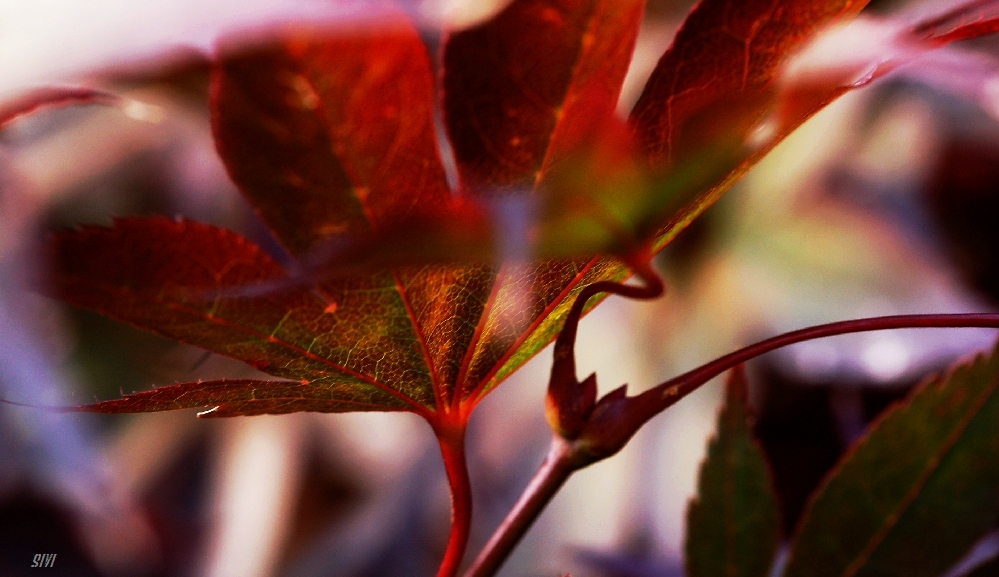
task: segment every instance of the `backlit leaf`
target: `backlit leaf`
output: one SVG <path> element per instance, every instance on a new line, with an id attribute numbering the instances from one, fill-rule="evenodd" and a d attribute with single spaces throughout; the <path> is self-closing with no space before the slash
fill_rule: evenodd
<path id="1" fill-rule="evenodd" d="M 832 472 L 810 506 L 796 535 L 785 575 L 791 577 L 807 575 L 811 577 L 877 575 L 936 576 L 942 574 L 999 521 L 999 403 L 999 351 L 959 366 L 947 375 L 931 379 L 912 394 L 908 400 L 890 409 Z"/>
<path id="2" fill-rule="evenodd" d="M 105 413 L 144 412 L 193 408 L 208 406 L 212 408 L 199 414 L 200 417 L 224 417 L 242 415 L 277 414 L 304 411 L 342 412 L 377 409 L 386 410 L 382 405 L 371 405 L 363 402 L 341 398 L 335 390 L 292 381 L 234 379 L 230 380 L 191 382 L 161 387 L 148 391 L 132 394 L 119 399 L 97 402 L 83 408 L 88 412 Z"/>
<path id="3" fill-rule="evenodd" d="M 612 115 L 635 43 L 645 0 L 517 0 L 489 21 L 478 26 L 450 34 L 444 49 L 443 101 L 445 120 L 464 185 L 475 195 L 513 188 L 525 192 L 535 189 L 552 166 L 560 162 L 603 127 L 604 119 Z"/>
<path id="4" fill-rule="evenodd" d="M 664 246 L 691 221 L 716 201 L 739 177 L 806 118 L 796 118 L 793 124 L 781 126 L 761 145 L 749 142 L 760 121 L 777 105 L 777 81 L 789 55 L 823 27 L 861 11 L 867 0 L 815 0 L 779 2 L 768 0 L 704 0 L 695 7 L 677 33 L 673 45 L 659 61 L 629 118 L 650 166 L 656 171 L 682 170 L 686 164 L 704 165 L 701 186 L 658 190 L 661 205 L 669 210 L 640 227 L 658 229 L 655 247 Z"/>
<path id="5" fill-rule="evenodd" d="M 771 477 L 764 453 L 754 439 L 750 428 L 745 375 L 741 368 L 734 371 L 727 385 L 726 405 L 719 416 L 715 435 L 710 442 L 706 459 L 701 466 L 698 484 L 698 494 L 688 509 L 685 553 L 687 573 L 691 577 L 762 577 L 767 575 L 779 542 L 780 519 L 775 495 L 771 486 Z"/>
<path id="6" fill-rule="evenodd" d="M 550 341 L 573 294 L 595 279 L 624 277 L 624 268 L 612 261 L 588 259 L 522 263 L 518 265 L 450 264 L 396 266 L 377 273 L 367 270 L 306 279 L 287 274 L 260 250 L 233 234 L 206 226 L 158 220 L 128 219 L 109 229 L 91 229 L 59 236 L 55 291 L 68 301 L 185 342 L 243 360 L 273 375 L 336 390 L 315 403 L 313 391 L 300 390 L 302 402 L 281 405 L 323 411 L 350 407 L 416 411 L 430 418 L 452 410 L 466 416 L 478 399 Z M 401 18 L 390 26 L 388 37 L 329 35 L 317 30 L 295 30 L 277 44 L 226 48 L 213 85 L 213 127 L 219 150 L 231 175 L 288 251 L 305 262 L 347 238 L 390 227 L 415 211 L 447 213 L 464 195 L 447 189 L 432 126 L 432 76 L 424 46 L 415 30 Z M 611 42 L 629 39 L 608 65 L 600 36 L 586 36 L 573 27 L 552 29 L 577 47 L 578 68 L 587 70 L 594 58 L 619 74 L 615 81 L 603 74 L 596 82 L 614 103 L 639 23 L 640 8 L 621 16 Z M 554 2 L 567 18 L 591 29 L 590 19 L 609 17 L 611 3 L 592 2 L 579 4 L 577 14 Z M 521 128 L 555 146 L 572 130 L 535 119 L 541 126 L 524 123 Z M 565 106 L 561 122 L 568 128 L 587 122 L 593 107 Z M 122 410 L 159 410 L 172 405 L 149 401 L 115 405 Z M 510 61 L 481 63 L 482 69 L 519 65 Z M 198 398 L 208 406 L 232 400 L 208 396 Z M 566 86 L 562 98 L 571 101 L 576 94 Z M 238 404 L 217 414 L 239 414 Z"/>
<path id="7" fill-rule="evenodd" d="M 531 205 L 547 173 L 611 118 L 632 52 L 645 1 L 637 0 L 516 0 L 489 22 L 449 35 L 444 50 L 443 103 L 445 122 L 463 183 L 463 192 L 472 196 L 513 195 L 508 219 L 532 218 Z M 607 277 L 619 279 L 627 274 L 621 264 L 605 259 L 584 258 L 530 263 L 515 262 L 502 264 L 486 313 L 477 321 L 479 337 L 461 380 L 462 389 L 477 395 L 489 390 L 554 338 L 573 295 L 588 283 Z M 508 256 L 517 257 L 519 247 L 511 245 Z"/>
<path id="8" fill-rule="evenodd" d="M 52 259 L 57 270 L 51 279 L 50 290 L 68 302 L 247 363 L 264 372 L 321 389 L 331 399 L 342 401 L 341 410 L 351 410 L 358 406 L 429 411 L 435 407 L 434 393 L 426 366 L 422 362 L 420 345 L 398 294 L 384 289 L 384 279 L 378 276 L 341 279 L 315 288 L 271 290 L 271 285 L 286 278 L 283 269 L 258 247 L 232 232 L 202 224 L 158 218 L 118 219 L 112 229 L 94 227 L 60 234 L 52 245 Z M 217 404 L 231 399 L 221 396 Z"/>
<path id="9" fill-rule="evenodd" d="M 121 221 L 111 230 L 90 229 L 60 236 L 56 291 L 68 301 L 246 362 L 279 377 L 327 387 L 342 402 L 465 418 L 480 398 L 555 338 L 574 296 L 589 282 L 626 279 L 628 270 L 614 258 L 588 255 L 634 249 L 668 221 L 654 243 L 659 249 L 763 153 L 742 154 L 743 129 L 761 115 L 781 61 L 805 38 L 837 16 L 859 9 L 860 3 L 843 0 L 780 2 L 705 0 L 698 5 L 657 68 L 631 122 L 656 171 L 655 183 L 665 190 L 648 190 L 643 166 L 631 157 L 631 133 L 612 117 L 641 18 L 642 0 L 514 0 L 492 21 L 445 36 L 440 97 L 461 183 L 458 190 L 449 189 L 434 126 L 434 73 L 419 34 L 403 14 L 387 15 L 377 29 L 292 28 L 258 45 L 224 41 L 213 77 L 212 121 L 217 147 L 231 176 L 293 259 L 288 274 L 248 242 L 218 229 L 159 221 Z M 584 256 L 533 261 L 531 238 L 570 250 L 579 239 L 574 231 L 590 236 Z M 735 121 L 721 137 L 697 123 L 708 117 Z M 676 145 L 706 145 L 679 156 Z M 575 194 L 588 182 L 594 185 L 592 194 Z M 235 318 L 219 319 L 216 307 Z"/>

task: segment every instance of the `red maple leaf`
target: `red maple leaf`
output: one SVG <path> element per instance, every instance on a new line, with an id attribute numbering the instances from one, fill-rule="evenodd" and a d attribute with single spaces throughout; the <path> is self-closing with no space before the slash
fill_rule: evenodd
<path id="1" fill-rule="evenodd" d="M 644 0 L 515 0 L 490 21 L 445 35 L 438 76 L 419 33 L 401 12 L 387 18 L 375 29 L 353 31 L 295 27 L 255 45 L 226 40 L 212 72 L 212 121 L 216 145 L 230 175 L 291 258 L 288 269 L 246 238 L 210 225 L 159 218 L 129 218 L 58 235 L 50 248 L 55 265 L 49 290 L 68 302 L 251 365 L 282 380 L 228 380 L 177 384 L 80 407 L 84 411 L 120 413 L 210 407 L 202 416 L 215 417 L 301 411 L 411 411 L 424 417 L 437 433 L 452 486 L 454 515 L 451 539 L 439 575 L 454 575 L 467 542 L 471 499 L 463 451 L 465 425 L 480 399 L 559 335 L 548 401 L 556 431 L 567 438 L 595 430 L 594 459 L 613 455 L 644 421 L 681 393 L 664 383 L 655 403 L 617 389 L 595 405 L 595 378 L 577 382 L 571 352 L 576 322 L 587 299 L 641 267 L 807 117 L 851 87 L 836 80 L 787 89 L 778 83 L 787 57 L 822 27 L 860 12 L 865 0 L 701 0 L 655 69 L 627 122 L 613 115 L 641 22 Z M 958 11 L 915 33 L 931 44 L 995 30 L 995 17 L 965 23 Z M 649 287 L 616 287 L 615 293 L 648 296 L 662 288 Z M 449 176 L 441 149 L 451 149 L 456 170 Z M 475 566 L 486 572 L 503 558 L 498 553 Z M 737 357 L 736 353 L 702 369 L 707 373 Z M 620 407 L 633 410 L 632 418 L 616 419 Z M 573 390 L 562 399 L 560 382 Z"/>
<path id="2" fill-rule="evenodd" d="M 658 250 L 708 205 L 760 154 L 745 149 L 746 132 L 775 104 L 774 84 L 786 55 L 824 24 L 858 10 L 864 3 L 852 0 L 793 2 L 705 0 L 692 13 L 655 70 L 625 131 L 613 113 L 645 7 L 641 0 L 517 0 L 488 22 L 446 35 L 439 88 L 425 46 L 412 24 L 401 13 L 373 30 L 354 31 L 295 28 L 254 47 L 225 42 L 213 73 L 212 110 L 216 144 L 231 176 L 290 255 L 323 274 L 291 275 L 257 246 L 229 231 L 191 222 L 151 218 L 121 219 L 110 228 L 91 227 L 57 236 L 52 290 L 65 301 L 249 364 L 284 381 L 242 380 L 177 384 L 83 407 L 89 411 L 130 412 L 214 406 L 204 417 L 300 411 L 409 410 L 438 426 L 463 425 L 481 398 L 554 338 L 576 293 L 597 280 L 624 280 L 629 269 L 608 254 L 507 262 L 480 259 L 501 250 L 494 246 L 468 249 L 478 262 L 438 262 L 441 251 L 472 242 L 501 244 L 504 229 L 479 234 L 494 220 L 496 199 L 518 199 L 571 216 L 581 173 L 619 183 L 622 172 L 599 162 L 616 153 L 619 166 L 643 167 L 633 189 L 617 193 L 599 185 L 593 197 L 613 220 L 619 206 L 654 208 L 610 235 L 618 243 L 607 250 Z M 449 185 L 433 125 L 437 96 L 461 181 L 456 190 Z M 403 243 L 430 252 L 427 260 L 409 258 L 374 268 L 379 248 L 404 252 Z M 566 224 L 553 217 L 526 233 L 565 245 Z M 629 133 L 634 133 L 647 162 L 630 161 Z M 734 119 L 723 132 L 705 119 Z M 344 251 L 367 266 L 349 268 Z M 703 163 L 705 150 L 716 156 Z"/>

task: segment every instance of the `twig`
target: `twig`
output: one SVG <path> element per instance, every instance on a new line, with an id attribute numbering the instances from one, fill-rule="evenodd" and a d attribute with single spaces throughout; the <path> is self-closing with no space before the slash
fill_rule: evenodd
<path id="1" fill-rule="evenodd" d="M 555 434 L 547 457 L 519 499 L 494 533 L 463 577 L 487 577 L 495 574 L 539 515 L 573 472 L 585 465 L 575 462 L 576 456 L 570 442 Z"/>
<path id="2" fill-rule="evenodd" d="M 647 419 L 664 410 L 711 379 L 738 365 L 761 355 L 786 346 L 814 339 L 852 333 L 898 329 L 931 328 L 999 328 L 999 313 L 972 313 L 968 314 L 928 314 L 883 316 L 835 322 L 806 328 L 769 338 L 728 354 L 688 372 L 673 378 L 629 400 L 635 403 L 644 405 L 649 413 Z"/>
<path id="3" fill-rule="evenodd" d="M 581 425 L 579 434 L 573 439 L 565 439 L 556 434 L 548 457 L 505 520 L 500 525 L 464 577 L 492 577 L 540 513 L 569 477 L 577 470 L 609 457 L 618 452 L 647 421 L 716 376 L 753 358 L 785 346 L 818 338 L 858 332 L 910 328 L 999 328 L 999 314 L 937 314 L 888 316 L 844 321 L 815 326 L 772 337 L 731 353 L 663 383 L 635 397 L 626 397 L 623 388 L 613 391 L 597 402 Z"/>

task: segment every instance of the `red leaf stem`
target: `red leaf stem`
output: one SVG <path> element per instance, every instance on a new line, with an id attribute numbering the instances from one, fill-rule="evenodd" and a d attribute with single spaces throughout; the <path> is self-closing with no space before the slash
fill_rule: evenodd
<path id="1" fill-rule="evenodd" d="M 644 423 L 718 375 L 756 357 L 786 346 L 819 338 L 859 332 L 912 328 L 999 328 L 999 313 L 972 313 L 968 314 L 926 314 L 883 316 L 835 322 L 801 329 L 773 337 L 748 346 L 718 358 L 698 368 L 678 376 L 634 397 L 611 393 L 598 402 L 579 440 L 591 452 L 595 462 L 616 453 Z"/>
<path id="2" fill-rule="evenodd" d="M 452 510 L 451 529 L 445 554 L 436 577 L 455 577 L 466 550 L 471 527 L 472 505 L 471 488 L 465 451 L 465 425 L 462 423 L 454 427 L 440 426 L 434 428 L 439 442 L 450 489 Z"/>
<path id="3" fill-rule="evenodd" d="M 952 42 L 976 37 L 993 33 L 999 30 L 999 6 L 995 0 L 973 0 L 936 16 L 925 20 L 917 24 L 912 30 L 912 34 L 920 39 L 944 45 Z"/>

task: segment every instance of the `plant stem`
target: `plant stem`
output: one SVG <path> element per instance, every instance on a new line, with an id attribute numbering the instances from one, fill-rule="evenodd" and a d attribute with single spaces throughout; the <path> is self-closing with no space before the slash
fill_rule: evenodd
<path id="1" fill-rule="evenodd" d="M 579 323 L 588 301 L 599 293 L 609 293 L 640 300 L 654 299 L 663 294 L 665 287 L 662 279 L 651 265 L 647 251 L 638 251 L 622 258 L 642 284 L 627 284 L 609 281 L 600 281 L 586 286 L 577 295 L 566 317 L 562 328 L 554 343 L 552 365 L 546 398 L 546 417 L 555 433 L 571 440 L 577 437 L 596 400 L 597 390 L 595 375 L 581 382 L 577 378 L 574 347 Z"/>
<path id="2" fill-rule="evenodd" d="M 489 577 L 495 574 L 534 522 L 572 473 L 587 464 L 578 459 L 569 441 L 555 435 L 546 459 L 516 503 L 463 577 Z"/>
<path id="3" fill-rule="evenodd" d="M 578 325 L 588 300 L 600 293 L 605 292 L 639 300 L 651 300 L 664 294 L 665 287 L 662 278 L 651 265 L 647 253 L 639 253 L 624 260 L 637 278 L 643 282 L 639 286 L 609 281 L 598 281 L 583 288 L 577 296 L 567 316 L 562 329 L 555 341 L 553 353 L 554 357 L 551 382 L 577 382 L 574 349 Z"/>
<path id="4" fill-rule="evenodd" d="M 786 346 L 819 338 L 861 332 L 913 328 L 999 328 L 999 313 L 972 313 L 968 314 L 926 314 L 883 316 L 835 322 L 806 328 L 779 335 L 742 348 L 665 382 L 633 398 L 634 403 L 644 405 L 642 413 L 646 413 L 638 426 L 713 378 L 736 366 L 761 355 Z"/>
<path id="5" fill-rule="evenodd" d="M 936 314 L 887 316 L 843 321 L 810 327 L 772 337 L 726 355 L 663 383 L 637 396 L 616 399 L 625 406 L 618 414 L 617 431 L 619 442 L 611 451 L 595 455 L 589 452 L 584 442 L 567 440 L 555 434 L 548 457 L 509 514 L 497 529 L 464 577 L 492 577 L 540 513 L 565 482 L 575 471 L 612 455 L 647 421 L 716 376 L 749 360 L 782 347 L 818 338 L 858 332 L 908 328 L 999 328 L 999 314 L 977 314 Z"/>
<path id="6" fill-rule="evenodd" d="M 465 426 L 453 427 L 454 428 L 435 427 L 450 487 L 452 516 L 450 534 L 443 560 L 436 577 L 454 577 L 457 573 L 466 550 L 470 530 L 472 510 L 472 496 L 465 451 Z"/>

